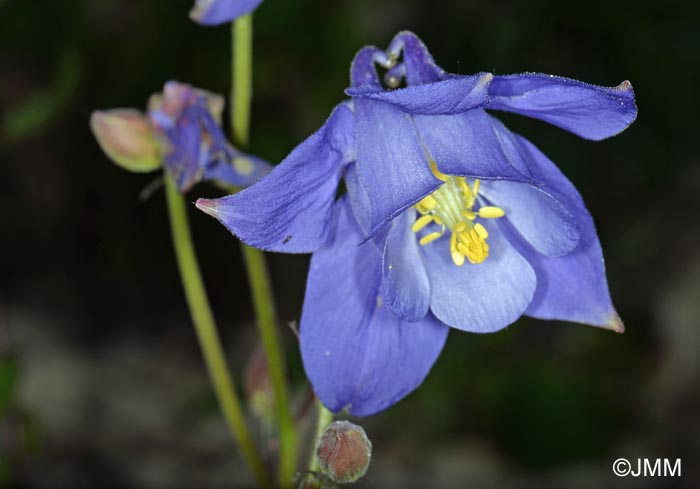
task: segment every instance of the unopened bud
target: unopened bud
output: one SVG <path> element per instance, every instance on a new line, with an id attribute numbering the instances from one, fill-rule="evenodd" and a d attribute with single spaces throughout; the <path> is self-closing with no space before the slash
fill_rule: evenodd
<path id="1" fill-rule="evenodd" d="M 354 482 L 365 475 L 371 460 L 371 443 L 362 427 L 347 421 L 336 421 L 330 424 L 318 442 L 316 454 L 318 458 L 321 469 L 329 478 L 338 483 L 349 483 Z"/>
<path id="2" fill-rule="evenodd" d="M 100 146 L 110 159 L 120 166 L 132 172 L 147 172 L 155 170 L 162 166 L 160 148 L 147 117 L 138 111 L 129 109 L 113 109 L 115 110 L 93 112 L 90 121 L 91 128 Z"/>

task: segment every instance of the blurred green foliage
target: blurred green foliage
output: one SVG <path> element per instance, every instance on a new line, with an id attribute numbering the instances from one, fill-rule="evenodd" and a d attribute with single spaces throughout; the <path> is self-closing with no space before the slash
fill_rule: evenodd
<path id="1" fill-rule="evenodd" d="M 80 52 L 76 46 L 66 46 L 60 51 L 50 87 L 43 91 L 29 95 L 26 100 L 21 100 L 8 108 L 0 124 L 1 144 L 15 144 L 35 136 L 56 121 L 59 116 L 68 106 L 77 91 L 81 76 Z"/>
<path id="2" fill-rule="evenodd" d="M 39 434 L 35 420 L 18 402 L 15 398 L 18 384 L 19 374 L 18 360 L 13 353 L 2 353 L 0 357 L 0 487 L 13 487 L 15 471 L 29 455 L 36 452 L 39 442 Z"/>

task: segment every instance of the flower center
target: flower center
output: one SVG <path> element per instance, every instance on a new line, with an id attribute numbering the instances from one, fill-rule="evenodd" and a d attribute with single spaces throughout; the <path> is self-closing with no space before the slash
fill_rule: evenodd
<path id="1" fill-rule="evenodd" d="M 422 215 L 415 222 L 412 227 L 413 232 L 417 233 L 429 224 L 433 222 L 441 226 L 441 230 L 427 234 L 420 239 L 420 245 L 426 245 L 439 238 L 449 229 L 451 233 L 450 242 L 450 254 L 455 265 L 462 266 L 466 260 L 473 264 L 480 264 L 488 257 L 489 247 L 486 241 L 488 237 L 488 232 L 482 224 L 475 221 L 477 217 L 487 219 L 504 217 L 505 213 L 502 208 L 491 206 L 484 206 L 474 210 L 481 180 L 475 179 L 472 186 L 462 177 L 446 175 L 438 171 L 435 161 L 430 161 L 430 168 L 435 177 L 444 183 L 435 191 L 418 202 L 414 207 Z"/>

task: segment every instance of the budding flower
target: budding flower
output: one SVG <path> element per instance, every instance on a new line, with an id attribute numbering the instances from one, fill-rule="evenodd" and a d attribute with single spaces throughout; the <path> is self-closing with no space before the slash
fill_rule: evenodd
<path id="1" fill-rule="evenodd" d="M 162 166 L 160 148 L 148 118 L 138 111 L 129 109 L 113 109 L 113 110 L 93 112 L 90 119 L 90 126 L 102 150 L 118 165 L 132 172 L 147 172 L 155 170 Z"/>
<path id="2" fill-rule="evenodd" d="M 329 478 L 338 483 L 352 483 L 365 475 L 371 460 L 371 443 L 362 427 L 346 421 L 336 421 L 330 424 L 318 442 L 316 454 L 318 458 L 321 469 Z"/>

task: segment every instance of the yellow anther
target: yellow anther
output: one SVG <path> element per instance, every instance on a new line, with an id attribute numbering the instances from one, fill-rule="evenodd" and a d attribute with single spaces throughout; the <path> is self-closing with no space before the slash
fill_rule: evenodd
<path id="1" fill-rule="evenodd" d="M 412 226 L 412 230 L 414 233 L 419 231 L 429 224 L 435 219 L 432 215 L 425 215 L 416 220 Z"/>
<path id="2" fill-rule="evenodd" d="M 442 173 L 437 169 L 437 165 L 435 161 L 430 161 L 429 163 L 430 169 L 433 175 L 439 180 L 444 182 L 448 182 L 447 181 L 449 177 L 446 175 Z"/>
<path id="3" fill-rule="evenodd" d="M 458 177 L 457 182 L 464 196 L 469 200 L 473 197 L 471 188 L 468 185 L 463 177 Z"/>
<path id="4" fill-rule="evenodd" d="M 443 233 L 441 232 L 433 232 L 426 235 L 420 239 L 419 244 L 421 245 L 425 245 L 441 237 Z"/>
<path id="5" fill-rule="evenodd" d="M 498 207 L 490 206 L 481 207 L 478 211 L 478 216 L 482 218 L 490 219 L 503 217 L 505 215 L 505 211 Z"/>
<path id="6" fill-rule="evenodd" d="M 466 260 L 474 264 L 482 263 L 489 256 L 489 248 L 486 242 L 489 234 L 485 227 L 479 222 L 475 222 L 477 218 L 497 218 L 505 215 L 504 209 L 493 206 L 486 206 L 474 211 L 480 186 L 480 180 L 476 179 L 471 183 L 463 177 L 446 175 L 440 172 L 435 161 L 430 161 L 429 166 L 433 175 L 444 184 L 432 193 L 419 201 L 415 207 L 421 215 L 412 225 L 412 231 L 418 232 L 424 229 L 431 223 L 435 223 L 441 226 L 440 231 L 431 232 L 422 237 L 419 241 L 420 245 L 426 245 L 438 239 L 449 229 L 450 233 L 449 250 L 452 260 L 456 266 L 462 266 Z"/>
<path id="7" fill-rule="evenodd" d="M 465 255 L 460 252 L 455 250 L 451 252 L 451 256 L 453 261 L 455 265 L 460 266 L 464 265 L 465 259 Z"/>
<path id="8" fill-rule="evenodd" d="M 482 239 L 487 239 L 489 234 L 485 227 L 481 224 L 477 222 L 474 226 L 475 230 Z"/>
<path id="9" fill-rule="evenodd" d="M 436 200 L 432 195 L 428 195 L 420 201 L 417 205 L 422 207 L 428 211 L 430 211 L 434 209 L 437 205 L 437 201 Z"/>

